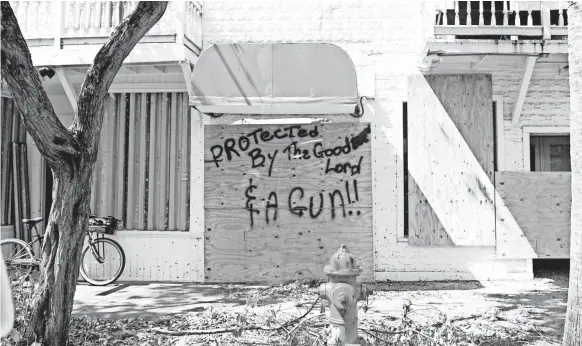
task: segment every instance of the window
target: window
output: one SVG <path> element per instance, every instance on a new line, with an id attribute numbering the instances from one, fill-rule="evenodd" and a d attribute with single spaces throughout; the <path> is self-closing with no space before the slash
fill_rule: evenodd
<path id="1" fill-rule="evenodd" d="M 154 93 L 118 93 L 112 94 L 102 128 L 100 146 L 92 183 L 91 210 L 96 215 L 111 215 L 122 219 L 126 230 L 171 231 L 187 231 L 189 227 L 190 184 L 189 179 L 190 166 L 191 128 L 191 119 L 187 93 L 176 93 L 156 92 Z"/>
<path id="2" fill-rule="evenodd" d="M 567 172 L 571 171 L 570 151 L 570 135 L 530 135 L 530 171 L 563 172 Z"/>

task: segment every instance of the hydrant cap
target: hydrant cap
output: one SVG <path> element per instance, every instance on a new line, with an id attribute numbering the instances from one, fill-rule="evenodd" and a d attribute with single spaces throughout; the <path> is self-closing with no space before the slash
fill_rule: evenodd
<path id="1" fill-rule="evenodd" d="M 342 244 L 340 248 L 330 259 L 330 264 L 324 268 L 324 272 L 328 275 L 332 275 L 349 276 L 359 275 L 362 271 L 360 267 L 356 265 L 356 259 L 347 248 L 345 244 Z"/>

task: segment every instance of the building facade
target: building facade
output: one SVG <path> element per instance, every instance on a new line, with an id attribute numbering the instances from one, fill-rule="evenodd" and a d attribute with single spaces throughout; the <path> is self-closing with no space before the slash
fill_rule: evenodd
<path id="1" fill-rule="evenodd" d="M 200 4 L 171 2 L 166 14 L 131 53 L 111 88 L 92 193 L 92 212 L 122 218 L 126 227 L 115 236 L 126 252 L 127 264 L 121 281 L 275 282 L 299 278 L 323 277 L 323 265 L 343 242 L 360 258 L 364 280 L 453 280 L 531 278 L 533 258 L 567 258 L 569 254 L 570 177 L 569 172 L 569 94 L 567 60 L 567 11 L 561 2 L 477 2 L 287 1 L 219 0 Z M 65 126 L 73 122 L 75 99 L 86 69 L 113 26 L 136 4 L 132 2 L 12 2 L 36 66 L 55 70 L 54 78 L 43 77 L 43 85 Z M 47 215 L 51 178 L 31 139 L 21 131 L 8 95 L 3 85 L 2 238 L 21 232 L 16 219 Z M 338 75 L 355 75 L 356 115 L 331 109 L 331 104 L 310 108 L 321 91 L 336 99 L 344 95 L 332 86 L 349 80 L 323 72 L 336 69 Z M 228 97 L 245 88 L 240 81 L 277 79 L 299 84 L 298 90 L 265 84 L 236 108 Z M 286 132 L 304 133 L 311 156 L 300 164 Z M 267 89 L 270 97 L 279 93 L 292 107 L 250 109 Z M 354 65 L 335 65 L 337 55 L 311 49 L 308 44 L 336 46 Z M 201 107 L 202 92 L 211 85 L 218 96 L 211 107 Z M 333 155 L 333 149 L 350 142 L 341 159 Z M 54 12 L 55 23 L 34 16 L 42 12 Z M 267 154 L 289 156 L 275 167 Z M 301 80 L 283 71 L 312 71 Z M 219 70 L 231 66 L 230 78 L 219 78 Z M 238 152 L 226 149 L 229 138 L 238 146 Z M 215 61 L 217 70 L 203 68 L 206 61 Z M 274 64 L 268 78 L 260 66 Z M 21 172 L 26 161 L 28 180 Z M 249 210 L 249 197 L 257 207 Z"/>

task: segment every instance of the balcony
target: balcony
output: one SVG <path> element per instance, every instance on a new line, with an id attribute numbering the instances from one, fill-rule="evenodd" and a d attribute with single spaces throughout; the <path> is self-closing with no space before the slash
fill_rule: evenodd
<path id="1" fill-rule="evenodd" d="M 565 1 L 446 1 L 439 7 L 434 26 L 434 33 L 437 38 L 460 39 L 485 39 L 502 40 L 539 39 L 548 40 L 553 39 L 564 40 L 567 36 L 567 6 Z"/>
<path id="2" fill-rule="evenodd" d="M 19 23 L 22 32 L 31 50 L 34 64 L 38 66 L 49 65 L 83 65 L 90 64 L 101 45 L 106 41 L 113 30 L 137 5 L 136 1 L 10 1 Z M 137 63 L 166 60 L 192 60 L 200 53 L 202 46 L 202 8 L 199 2 L 194 1 L 178 2 L 170 1 L 164 16 L 141 40 L 126 62 Z M 159 54 L 157 58 L 151 55 Z"/>
<path id="3" fill-rule="evenodd" d="M 443 1 L 437 5 L 438 10 L 434 22 L 434 37 L 429 39 L 425 46 L 423 62 L 420 68 L 423 73 L 431 74 L 478 73 L 491 73 L 503 71 L 513 71 L 530 66 L 530 71 L 537 62 L 565 66 L 568 58 L 567 35 L 568 16 L 566 1 Z"/>

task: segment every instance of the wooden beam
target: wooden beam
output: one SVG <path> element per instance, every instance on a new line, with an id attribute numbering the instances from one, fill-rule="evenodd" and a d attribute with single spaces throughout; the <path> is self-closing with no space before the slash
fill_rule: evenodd
<path id="1" fill-rule="evenodd" d="M 165 68 L 164 66 L 141 66 L 137 67 L 136 65 L 136 68 L 140 74 L 162 74 L 166 73 Z"/>
<path id="2" fill-rule="evenodd" d="M 164 66 L 148 66 L 151 68 L 157 71 L 162 73 L 166 73 L 166 67 Z"/>
<path id="3" fill-rule="evenodd" d="M 77 99 L 78 95 L 74 88 L 73 84 L 71 83 L 66 74 L 64 68 L 57 68 L 56 73 L 62 85 L 66 95 L 75 113 L 77 106 Z"/>
<path id="4" fill-rule="evenodd" d="M 58 2 L 56 7 L 56 14 L 54 22 L 57 25 L 53 25 L 54 31 L 54 38 L 53 45 L 55 49 L 60 50 L 62 49 L 61 42 L 64 26 L 64 21 L 65 17 L 63 15 L 65 11 L 65 2 Z"/>
<path id="5" fill-rule="evenodd" d="M 527 57 L 524 73 L 516 102 L 514 108 L 512 116 L 512 121 L 513 125 L 518 124 L 525 99 L 526 94 L 529 87 L 530 81 L 533 71 L 537 57 L 533 56 Z"/>
<path id="6" fill-rule="evenodd" d="M 68 71 L 75 75 L 82 75 L 83 78 L 87 71 L 87 68 L 75 67 L 68 67 L 69 70 Z"/>
<path id="7" fill-rule="evenodd" d="M 488 56 L 486 55 L 484 55 L 478 62 L 472 63 L 470 65 L 472 70 L 474 70 L 478 68 L 483 62 L 485 62 Z"/>
<path id="8" fill-rule="evenodd" d="M 139 70 L 131 68 L 126 66 L 122 66 L 119 71 L 122 74 L 137 74 Z"/>
<path id="9" fill-rule="evenodd" d="M 434 31 L 435 35 L 460 35 L 483 36 L 495 36 L 499 35 L 508 36 L 522 36 L 537 37 L 542 36 L 543 30 L 541 26 L 486 26 L 482 25 L 478 26 L 458 25 L 450 25 L 446 26 L 435 26 Z"/>
<path id="10" fill-rule="evenodd" d="M 433 41 L 426 44 L 427 55 L 436 54 L 440 56 L 447 55 L 481 55 L 485 54 L 496 55 L 537 55 L 546 53 L 549 54 L 567 54 L 568 51 L 567 40 L 536 40 L 526 41 L 517 45 L 513 42 L 509 41 L 489 40 L 458 40 L 453 42 Z"/>
<path id="11" fill-rule="evenodd" d="M 547 40 L 551 39 L 551 33 L 550 12 L 550 6 L 544 2 L 540 2 L 541 11 L 541 16 L 542 34 L 542 39 Z"/>
<path id="12" fill-rule="evenodd" d="M 187 91 L 186 86 L 182 83 L 118 83 L 110 85 L 112 86 L 109 89 L 109 93 L 131 93 L 154 92 L 183 92 Z"/>
<path id="13" fill-rule="evenodd" d="M 191 79 L 192 71 L 190 64 L 187 62 L 183 62 L 179 64 L 181 66 L 187 91 L 188 91 L 189 98 L 190 97 L 194 96 L 193 91 Z"/>
<path id="14" fill-rule="evenodd" d="M 54 52 L 56 54 L 45 54 L 46 48 L 41 47 L 35 48 L 30 48 L 34 66 L 76 66 L 91 65 L 102 44 L 88 44 L 80 46 L 78 45 L 74 47 L 67 46 L 63 49 Z M 124 65 L 136 66 L 138 64 L 153 64 L 157 65 L 168 64 L 175 64 L 179 61 L 184 61 L 186 58 L 184 50 L 177 49 L 175 43 L 143 44 L 143 39 L 135 47 L 124 61 Z"/>

